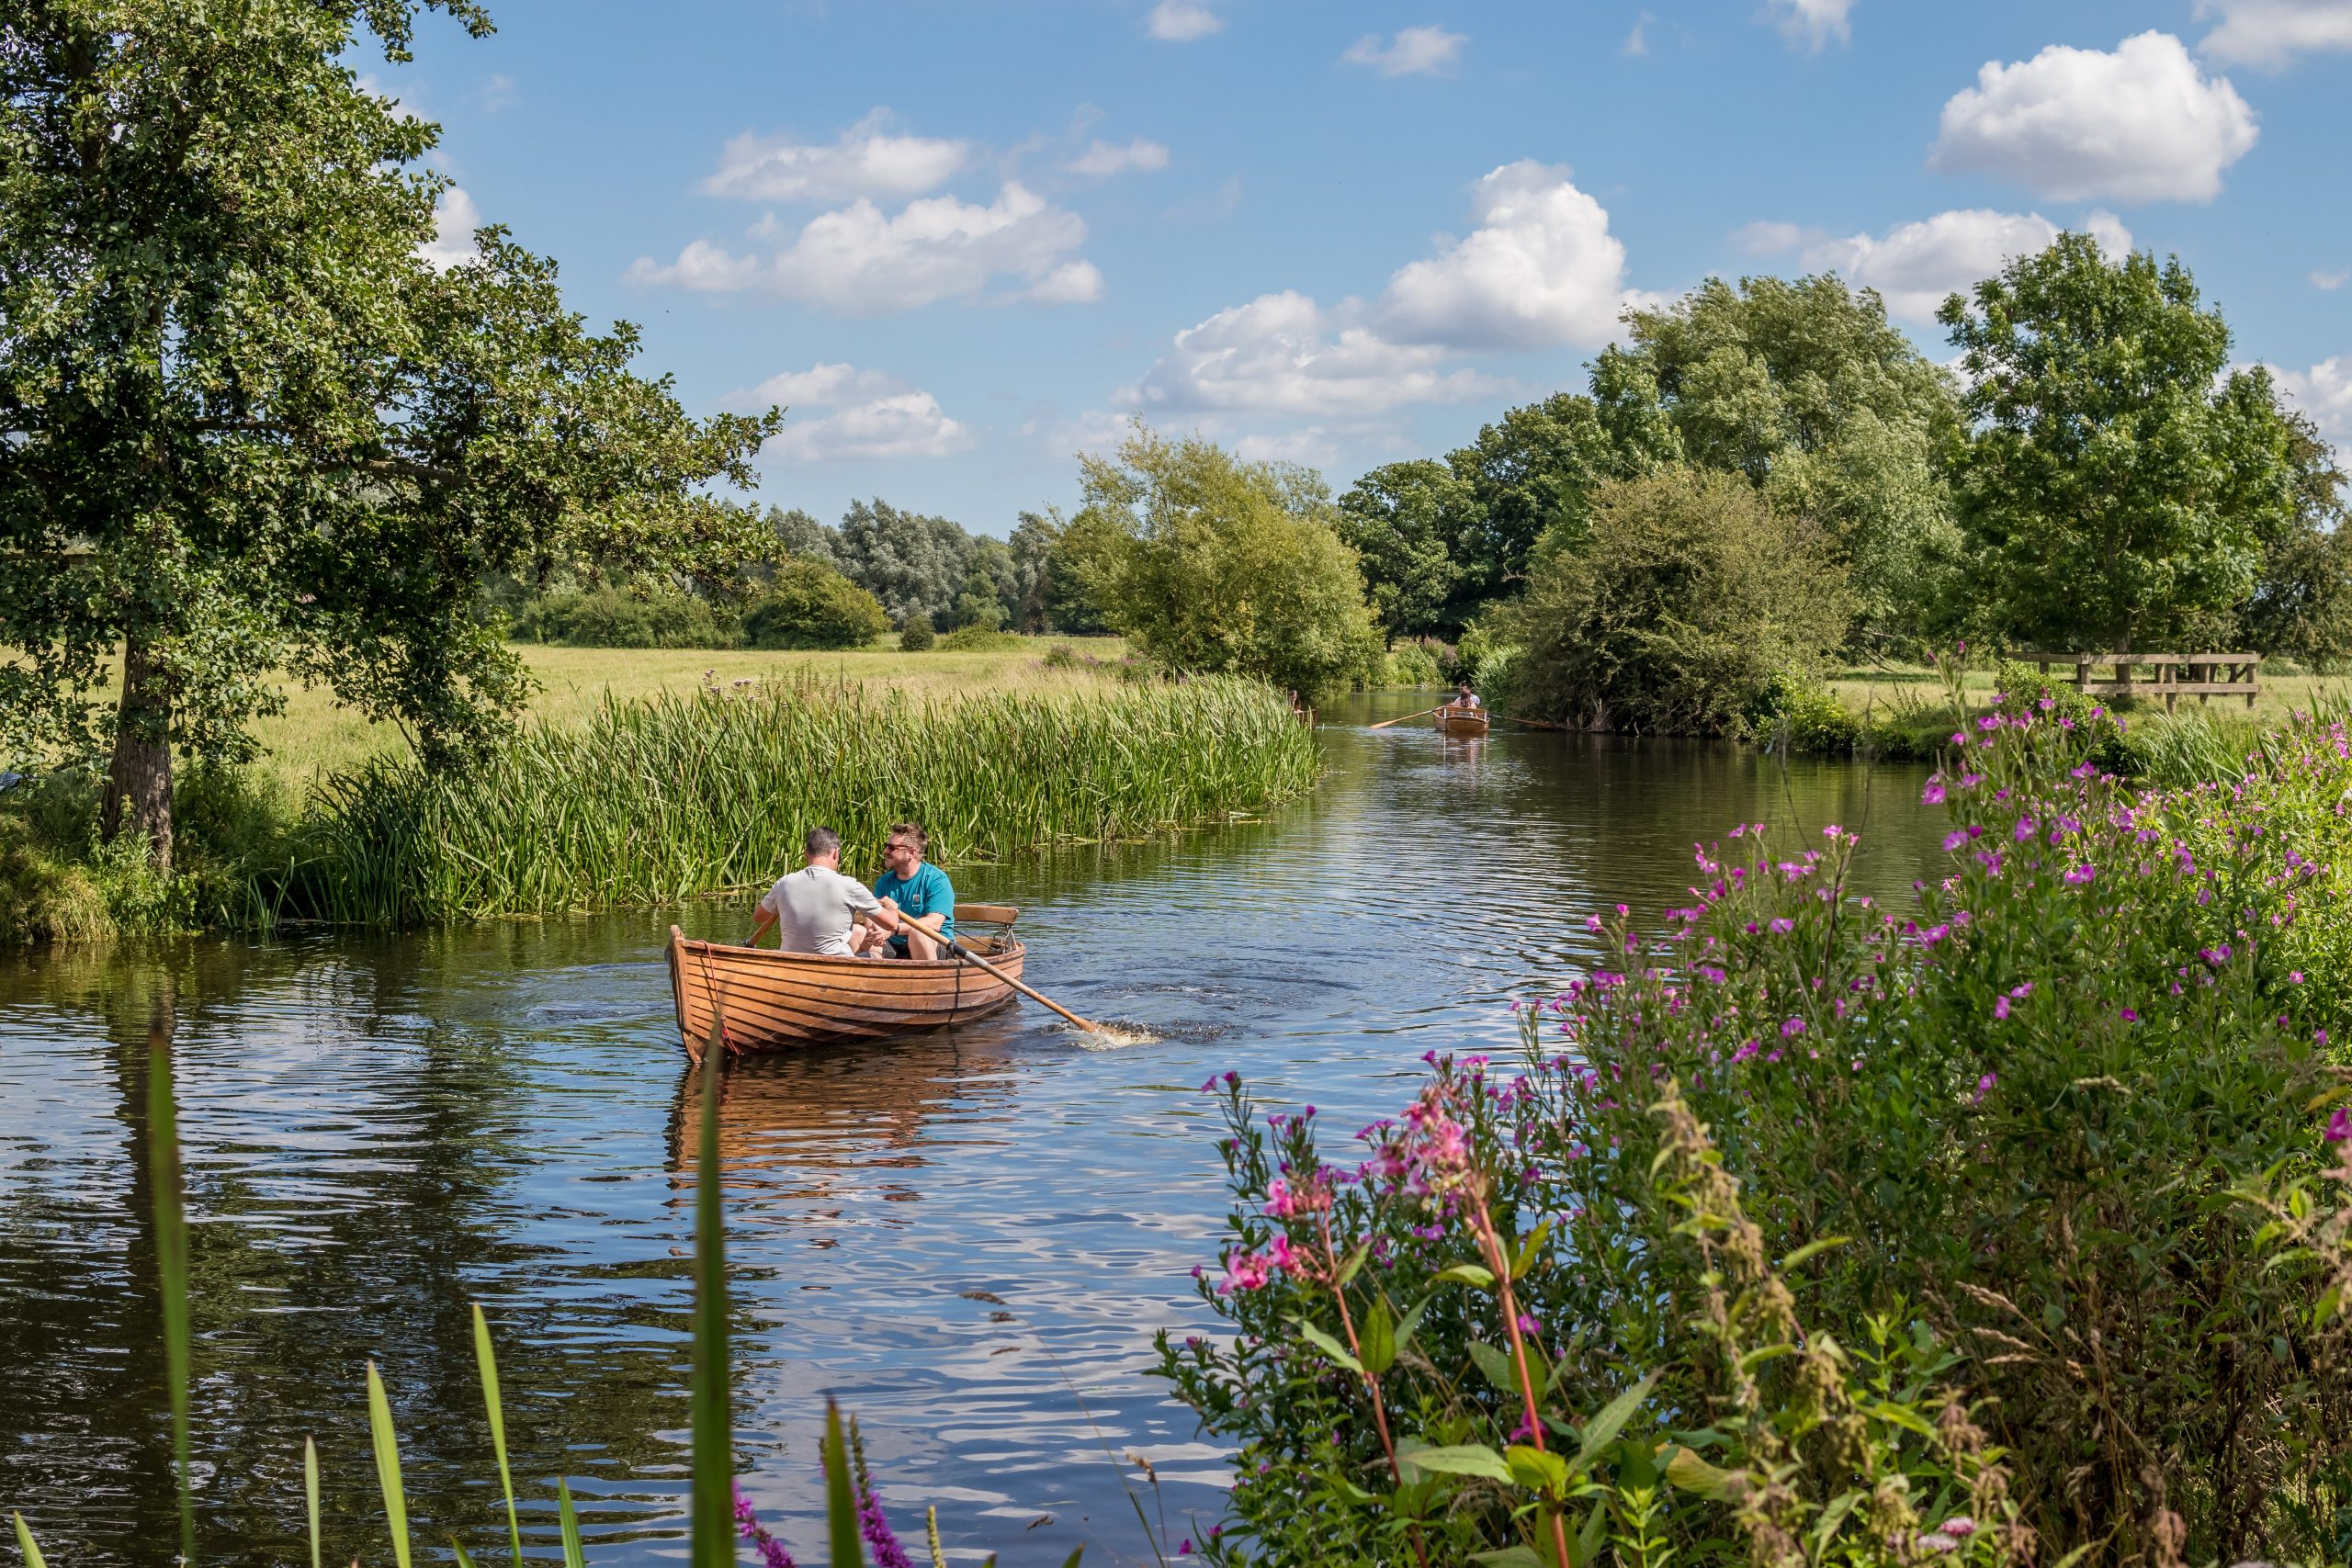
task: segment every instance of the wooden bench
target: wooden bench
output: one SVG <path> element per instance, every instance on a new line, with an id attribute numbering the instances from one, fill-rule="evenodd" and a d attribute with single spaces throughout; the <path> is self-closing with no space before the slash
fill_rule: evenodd
<path id="1" fill-rule="evenodd" d="M 2213 696 L 2243 697 L 2250 709 L 2258 696 L 2258 668 L 2265 657 L 2257 653 L 2239 652 L 2197 653 L 2037 653 L 2019 655 L 2048 678 L 2053 666 L 2074 666 L 2073 686 L 2085 694 L 2165 698 L 2167 711 L 2173 711 L 2180 696 L 2194 695 L 2202 703 Z M 2101 665 L 2112 668 L 2111 678 L 2094 679 L 2093 671 Z M 2144 679 L 2133 674 L 2140 668 L 2150 671 Z"/>

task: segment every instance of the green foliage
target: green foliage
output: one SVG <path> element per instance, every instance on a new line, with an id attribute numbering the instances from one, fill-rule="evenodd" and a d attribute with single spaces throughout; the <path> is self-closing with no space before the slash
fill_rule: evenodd
<path id="1" fill-rule="evenodd" d="M 0 451 L 0 640 L 17 652 L 0 677 L 0 711 L 59 755 L 116 754 L 108 816 L 128 794 L 131 823 L 168 865 L 172 750 L 232 762 L 251 755 L 249 720 L 278 701 L 273 670 L 321 680 L 371 716 L 400 719 L 435 765 L 473 753 L 498 734 L 523 694 L 519 661 L 472 613 L 484 575 L 585 559 L 618 573 L 720 570 L 748 547 L 741 515 L 701 493 L 713 479 L 741 483 L 778 415 L 688 420 L 665 383 L 634 377 L 635 329 L 594 336 L 562 306 L 552 265 L 485 228 L 471 260 L 439 268 L 420 258 L 446 178 L 418 171 L 438 131 L 365 85 L 356 70 L 372 33 L 389 57 L 406 58 L 413 0 L 254 0 L 228 27 L 210 8 L 152 0 L 20 12 L 0 61 L 0 407 L 12 435 Z M 477 33 L 489 22 L 462 2 L 444 6 Z M 121 688 L 100 692 L 101 678 L 128 649 Z"/>
<path id="2" fill-rule="evenodd" d="M 746 638 L 754 648 L 831 649 L 865 647 L 888 629 L 888 619 L 874 596 L 829 566 L 811 558 L 783 562 L 761 594 L 744 612 L 742 622 Z"/>
<path id="3" fill-rule="evenodd" d="M 1439 685 L 1442 680 L 1438 659 L 1419 642 L 1406 642 L 1392 648 L 1386 655 L 1381 684 L 1389 687 L 1423 687 Z"/>
<path id="4" fill-rule="evenodd" d="M 919 652 L 930 650 L 939 640 L 928 616 L 916 615 L 909 619 L 901 631 L 899 642 L 899 650 L 907 652 Z"/>
<path id="5" fill-rule="evenodd" d="M 1448 604 L 1471 569 L 1457 560 L 1466 558 L 1464 541 L 1475 533 L 1482 514 L 1470 486 L 1442 463 L 1425 459 L 1387 465 L 1365 475 L 1338 502 L 1340 536 L 1358 553 L 1374 611 L 1388 638 L 1423 635 L 1445 626 Z"/>
<path id="6" fill-rule="evenodd" d="M 829 542 L 842 573 L 879 601 L 892 621 L 903 626 L 912 616 L 931 619 L 935 628 L 949 624 L 957 596 L 965 590 L 974 551 L 974 538 L 951 519 L 906 512 L 878 499 L 853 502 Z"/>
<path id="7" fill-rule="evenodd" d="M 1022 641 L 1019 635 L 997 630 L 984 624 L 973 623 L 965 625 L 937 639 L 937 646 L 944 651 L 1001 651 L 1021 647 Z"/>
<path id="8" fill-rule="evenodd" d="M 1763 704 L 1775 678 L 1816 675 L 1845 634 L 1849 614 L 1843 575 L 1825 540 L 1805 522 L 1775 514 L 1748 482 L 1736 476 L 1677 468 L 1604 486 L 1594 501 L 1588 536 L 1580 546 L 1539 558 L 1526 596 L 1498 617 L 1495 640 L 1524 649 L 1511 678 L 1518 710 L 1592 728 L 1653 733 L 1735 734 Z"/>
<path id="9" fill-rule="evenodd" d="M 2203 615 L 2226 609 L 2250 595 L 2260 573 L 2262 543 L 2289 530 L 2296 507 L 2289 429 L 2265 370 L 2229 371 L 2229 333 L 2218 312 L 2205 310 L 2187 269 L 2142 253 L 2110 264 L 2087 235 L 2069 234 L 1946 304 L 1939 315 L 1962 354 L 1972 433 L 1952 457 L 1952 475 L 1979 619 L 1991 630 L 2052 650 L 2165 647 Z"/>
<path id="10" fill-rule="evenodd" d="M 390 923 L 657 902 L 763 883 L 798 862 L 800 836 L 820 823 L 842 833 L 852 867 L 868 871 L 891 822 L 918 818 L 929 828 L 934 858 L 950 864 L 1001 858 L 1052 842 L 1133 837 L 1271 807 L 1311 788 L 1317 768 L 1315 742 L 1274 690 L 1227 677 L 1084 693 L 993 694 L 918 703 L 899 693 L 799 680 L 607 705 L 582 726 L 529 726 L 514 743 L 462 773 L 433 773 L 404 759 L 385 759 L 325 785 L 285 896 L 288 908 L 329 920 Z"/>
<path id="11" fill-rule="evenodd" d="M 730 648 L 741 645 L 744 634 L 741 616 L 697 595 L 667 587 L 636 592 L 609 583 L 594 587 L 558 589 L 524 603 L 514 614 L 509 630 L 514 640 L 563 646 L 639 649 Z"/>
<path id="12" fill-rule="evenodd" d="M 1091 598 L 1152 658 L 1181 670 L 1258 676 L 1313 700 L 1376 670 L 1381 641 L 1366 606 L 1357 557 L 1335 530 L 1335 512 L 1318 478 L 1306 469 L 1242 461 L 1200 437 L 1170 442 L 1140 426 L 1114 457 L 1082 457 L 1084 506 L 1063 541 Z"/>
<path id="13" fill-rule="evenodd" d="M 1468 488 L 1471 505 L 1458 513 L 1453 531 L 1453 557 L 1462 576 L 1442 622 L 1447 629 L 1458 629 L 1483 606 L 1508 592 L 1546 536 L 1571 543 L 1580 536 L 1592 493 L 1604 479 L 1648 470 L 1646 461 L 1612 447 L 1589 397 L 1560 392 L 1535 403 L 1508 410 L 1498 421 L 1482 427 L 1470 445 L 1448 453 L 1447 463 L 1457 480 Z"/>
<path id="14" fill-rule="evenodd" d="M 2234 648 L 2245 648 L 2301 663 L 2323 673 L 2339 673 L 2352 667 L 2352 533 L 2347 533 L 2342 494 L 2346 479 L 2332 449 L 2322 440 L 2308 416 L 2299 412 L 2285 414 L 2288 461 L 2292 474 L 2292 512 L 2263 541 L 2262 564 L 2249 599 L 2235 609 L 2228 638 Z"/>
<path id="15" fill-rule="evenodd" d="M 1781 671 L 1772 675 L 1759 713 L 1754 718 L 1750 727 L 1765 739 L 1768 746 L 1792 755 L 1844 755 L 1852 753 L 1863 741 L 1863 723 L 1823 683 Z"/>

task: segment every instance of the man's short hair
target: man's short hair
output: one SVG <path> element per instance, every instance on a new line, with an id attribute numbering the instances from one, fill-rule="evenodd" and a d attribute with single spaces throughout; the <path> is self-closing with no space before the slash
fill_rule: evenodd
<path id="1" fill-rule="evenodd" d="M 805 852 L 810 857 L 837 853 L 842 846 L 842 840 L 838 833 L 829 828 L 818 827 L 808 830 L 804 841 Z"/>
<path id="2" fill-rule="evenodd" d="M 909 822 L 893 825 L 888 835 L 893 839 L 903 837 L 910 840 L 919 855 L 927 852 L 927 833 L 920 824 Z"/>

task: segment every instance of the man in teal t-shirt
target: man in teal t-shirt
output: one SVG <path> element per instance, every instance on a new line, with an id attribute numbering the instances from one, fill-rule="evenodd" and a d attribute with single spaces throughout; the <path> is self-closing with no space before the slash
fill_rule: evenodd
<path id="1" fill-rule="evenodd" d="M 882 951 L 896 958 L 937 959 L 954 935 L 955 894 L 948 876 L 937 867 L 924 862 L 928 836 L 920 825 L 901 822 L 891 829 L 885 850 L 886 873 L 873 885 L 873 895 L 907 918 L 901 931 Z"/>

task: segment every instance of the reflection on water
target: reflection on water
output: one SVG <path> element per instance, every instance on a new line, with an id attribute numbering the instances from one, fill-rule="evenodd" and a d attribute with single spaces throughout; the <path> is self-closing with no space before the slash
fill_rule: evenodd
<path id="1" fill-rule="evenodd" d="M 958 873 L 964 896 L 1022 904 L 1034 983 L 1082 1014 L 1143 1024 L 1152 1043 L 1104 1051 L 1030 1005 L 919 1040 L 761 1062 L 725 1074 L 721 1104 L 745 1486 L 797 1550 L 820 1543 L 816 1436 L 829 1392 L 859 1415 L 887 1502 L 909 1528 L 935 1501 L 952 1548 L 1058 1562 L 1082 1541 L 1092 1562 L 1148 1561 L 1123 1488 L 1131 1450 L 1158 1466 L 1171 1518 L 1216 1513 L 1218 1454 L 1143 1375 L 1152 1329 L 1203 1323 L 1190 1283 L 1226 1210 L 1202 1079 L 1236 1066 L 1274 1099 L 1312 1100 L 1349 1129 L 1399 1101 L 1424 1050 L 1513 1043 L 1507 999 L 1562 982 L 1592 958 L 1581 915 L 1623 901 L 1648 919 L 1685 896 L 1692 840 L 1763 820 L 1784 847 L 1834 821 L 1862 829 L 1864 890 L 1903 889 L 1937 829 L 1917 805 L 1917 772 L 1777 762 L 1730 748 L 1497 731 L 1477 741 L 1362 725 L 1419 705 L 1383 696 L 1326 716 L 1329 780 L 1315 802 L 1267 822 Z M 374 1493 L 361 1393 L 371 1357 L 392 1390 L 420 1542 L 501 1534 L 465 1303 L 481 1300 L 500 1336 L 511 1441 L 535 1551 L 551 1551 L 555 1474 L 586 1497 L 600 1564 L 681 1556 L 693 1077 L 677 1052 L 660 955 L 673 917 L 694 935 L 739 936 L 742 909 L 714 904 L 583 919 L 495 923 L 424 935 L 51 955 L 0 970 L 0 1506 L 23 1506 L 59 1561 L 150 1561 L 174 1533 L 141 1138 L 150 1021 L 175 1030 L 194 1227 L 198 1512 L 207 1557 L 291 1560 L 300 1552 L 300 1438 L 319 1437 L 340 1560 L 365 1550 Z"/>

